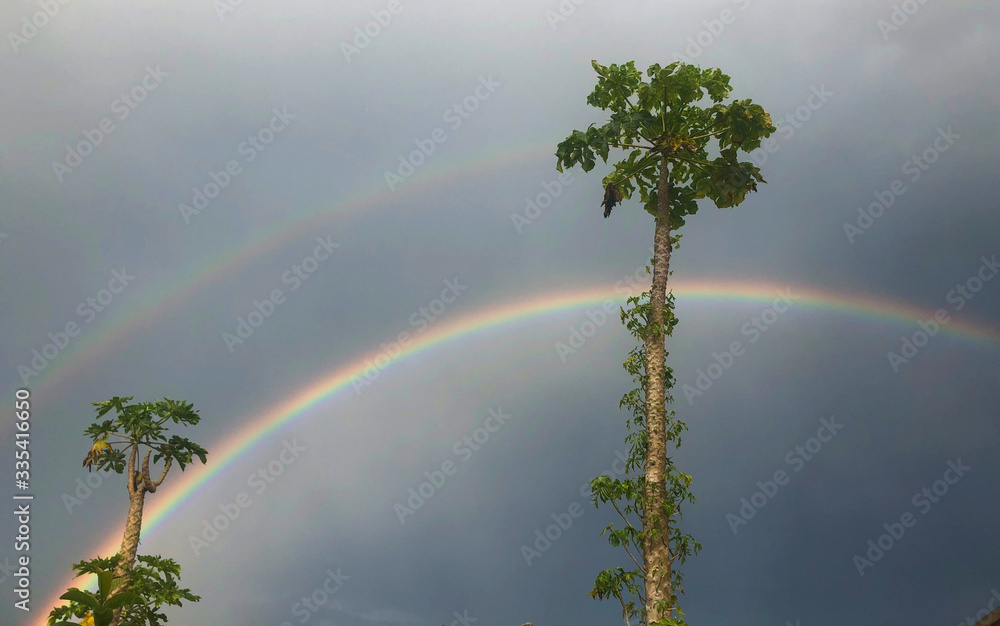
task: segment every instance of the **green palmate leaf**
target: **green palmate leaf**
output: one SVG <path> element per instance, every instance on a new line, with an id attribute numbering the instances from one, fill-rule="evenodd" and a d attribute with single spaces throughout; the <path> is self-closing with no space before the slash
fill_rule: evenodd
<path id="1" fill-rule="evenodd" d="M 586 133 L 577 130 L 565 140 L 558 145 L 556 155 L 558 161 L 557 166 L 558 171 L 562 172 L 564 167 L 571 167 L 580 164 L 585 172 L 592 170 L 596 163 L 594 157 L 594 150 L 588 145 Z"/>
<path id="2" fill-rule="evenodd" d="M 599 75 L 598 84 L 587 100 L 588 104 L 603 109 L 611 108 L 616 110 L 621 107 L 623 102 L 635 91 L 641 81 L 641 75 L 635 68 L 635 64 L 631 61 L 623 66 L 613 64 L 605 67 L 592 60 L 592 66 Z"/>
<path id="3" fill-rule="evenodd" d="M 598 129 L 591 125 L 588 129 L 586 136 L 587 147 L 596 152 L 606 163 L 609 151 L 609 141 L 603 129 Z"/>
<path id="4" fill-rule="evenodd" d="M 101 602 L 104 602 L 111 593 L 113 589 L 113 571 L 107 570 L 109 571 L 101 571 L 97 573 L 98 582 L 99 598 Z"/>
<path id="5" fill-rule="evenodd" d="M 95 610 L 93 614 L 94 620 L 94 626 L 108 626 L 112 623 L 114 616 L 113 611 L 106 608 L 99 611 Z"/>
<path id="6" fill-rule="evenodd" d="M 76 588 L 70 588 L 67 592 L 60 596 L 60 599 L 68 600 L 74 602 L 84 605 L 92 609 L 97 609 L 101 606 L 99 600 L 91 594 L 87 593 Z"/>

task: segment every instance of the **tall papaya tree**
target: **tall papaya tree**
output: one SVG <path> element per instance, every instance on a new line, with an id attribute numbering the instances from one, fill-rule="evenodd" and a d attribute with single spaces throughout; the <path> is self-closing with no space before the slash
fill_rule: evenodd
<path id="1" fill-rule="evenodd" d="M 122 542 L 118 553 L 114 558 L 113 577 L 115 584 L 109 599 L 121 593 L 130 591 L 132 572 L 136 559 L 146 495 L 157 492 L 175 462 L 183 471 L 196 457 L 206 464 L 207 451 L 199 445 L 177 435 L 167 435 L 168 422 L 189 426 L 198 424 L 201 418 L 190 403 L 165 399 L 159 401 L 128 404 L 134 397 L 116 397 L 107 401 L 94 403 L 97 423 L 90 425 L 85 432 L 93 444 L 83 463 L 84 467 L 125 474 L 129 505 Z M 120 626 L 122 607 L 115 607 L 112 626 Z M 162 461 L 163 466 L 158 476 L 154 480 L 151 465 Z M 116 418 L 99 421 L 114 409 Z M 155 561 L 170 568 L 176 566 L 171 561 Z"/>
<path id="2" fill-rule="evenodd" d="M 591 595 L 618 597 L 623 603 L 623 612 L 636 614 L 646 626 L 671 626 L 684 623 L 675 595 L 681 579 L 673 566 L 676 559 L 683 560 L 695 545 L 672 526 L 683 500 L 693 500 L 688 489 L 692 478 L 679 472 L 667 456 L 667 442 L 678 444 L 684 424 L 668 417 L 666 406 L 673 373 L 666 367 L 666 338 L 676 322 L 667 288 L 671 250 L 676 246 L 679 235 L 674 234 L 698 208 L 698 200 L 708 198 L 720 209 L 738 206 L 763 178 L 754 163 L 738 160 L 737 151 L 753 151 L 776 130 L 768 113 L 749 99 L 723 103 L 730 95 L 730 77 L 720 71 L 677 62 L 661 67 L 658 63 L 647 68 L 648 83 L 632 62 L 605 66 L 591 62 L 599 78 L 586 103 L 611 113 L 603 126 L 590 125 L 586 131 L 575 130 L 556 147 L 557 170 L 580 165 L 586 173 L 594 169 L 598 155 L 606 164 L 611 147 L 628 153 L 603 180 L 605 219 L 614 207 L 638 191 L 645 210 L 654 217 L 652 282 L 647 301 L 631 299 L 632 311 L 622 311 L 623 321 L 644 344 L 624 364 L 640 383 L 640 388 L 623 398 L 623 406 L 631 406 L 642 423 L 633 448 L 645 457 L 637 460 L 644 474 L 636 481 L 613 481 L 605 477 L 592 482 L 594 501 L 612 502 L 627 524 L 608 538 L 612 545 L 632 545 L 639 550 L 641 559 L 628 552 L 638 567 L 629 573 L 621 568 L 601 572 Z M 636 501 L 630 510 L 640 517 L 641 530 L 634 527 L 615 502 L 622 497 Z M 637 593 L 644 608 L 632 612 L 620 596 L 623 587 Z M 642 578 L 642 591 L 634 582 Z"/>

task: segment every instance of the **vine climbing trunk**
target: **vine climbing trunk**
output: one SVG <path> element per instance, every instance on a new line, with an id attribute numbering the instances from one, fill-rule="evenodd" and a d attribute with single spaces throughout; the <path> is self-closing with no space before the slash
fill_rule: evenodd
<path id="1" fill-rule="evenodd" d="M 671 247 L 669 214 L 670 210 L 668 160 L 664 157 L 661 162 L 657 196 L 657 213 L 655 221 L 653 256 L 653 273 L 650 300 L 651 304 L 645 339 L 647 386 L 645 397 L 646 428 L 648 433 L 643 520 L 643 551 L 644 555 L 646 624 L 650 625 L 660 620 L 672 617 L 672 608 L 671 560 L 669 534 L 669 519 L 663 512 L 667 499 L 665 480 L 666 454 L 666 404 L 665 323 L 664 314 Z"/>

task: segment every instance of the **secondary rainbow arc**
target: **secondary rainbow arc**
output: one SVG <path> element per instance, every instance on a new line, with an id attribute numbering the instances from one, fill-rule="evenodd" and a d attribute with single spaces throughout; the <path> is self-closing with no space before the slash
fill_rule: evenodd
<path id="1" fill-rule="evenodd" d="M 194 270 L 181 271 L 173 283 L 149 295 L 147 300 L 105 322 L 101 331 L 86 334 L 71 348 L 71 352 L 61 356 L 35 378 L 29 379 L 28 386 L 34 389 L 54 387 L 110 353 L 127 339 L 158 322 L 177 310 L 199 290 L 225 279 L 247 265 L 256 257 L 275 250 L 299 237 L 311 235 L 332 218 L 329 210 L 321 210 L 276 233 L 265 231 L 250 240 L 241 242 L 196 265 Z M 423 179 L 407 180 L 401 189 L 410 194 L 428 190 L 464 177 L 512 164 L 552 157 L 551 145 L 507 150 L 477 158 L 448 162 L 422 173 Z M 385 204 L 398 197 L 385 187 L 357 193 L 337 204 L 341 213 L 361 211 Z"/>

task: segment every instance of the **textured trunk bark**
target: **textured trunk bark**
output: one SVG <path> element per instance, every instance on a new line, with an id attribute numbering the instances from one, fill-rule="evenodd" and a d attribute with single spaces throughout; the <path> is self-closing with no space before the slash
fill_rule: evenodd
<path id="1" fill-rule="evenodd" d="M 140 535 L 145 494 L 141 489 L 130 495 L 130 503 L 126 526 L 119 552 L 121 559 L 115 571 L 115 577 L 126 576 L 126 572 L 130 571 L 135 560 Z"/>
<path id="2" fill-rule="evenodd" d="M 140 536 L 145 493 L 143 486 L 140 481 L 138 486 L 129 493 L 130 503 L 125 530 L 119 552 L 121 558 L 114 572 L 114 578 L 125 577 L 125 582 L 115 591 L 120 592 L 128 588 L 130 573 L 135 560 Z M 115 614 L 110 626 L 118 626 L 121 617 L 119 609 Z"/>
<path id="3" fill-rule="evenodd" d="M 658 187 L 658 214 L 655 220 L 651 309 L 649 324 L 657 327 L 656 332 L 648 332 L 645 339 L 648 382 L 646 393 L 646 408 L 648 439 L 645 479 L 645 506 L 643 523 L 644 537 L 643 546 L 644 552 L 646 615 L 646 625 L 671 616 L 671 612 L 662 612 L 655 607 L 658 601 L 670 601 L 673 595 L 671 581 L 671 560 L 668 527 L 668 520 L 660 513 L 666 498 L 665 476 L 666 454 L 666 413 L 665 400 L 666 388 L 664 309 L 670 257 L 669 186 L 667 160 L 662 159 Z"/>

